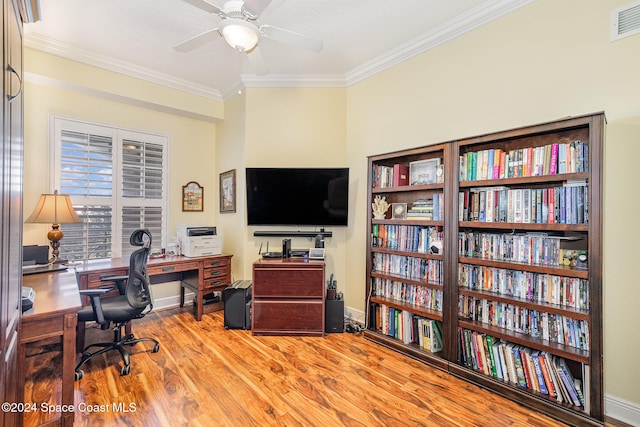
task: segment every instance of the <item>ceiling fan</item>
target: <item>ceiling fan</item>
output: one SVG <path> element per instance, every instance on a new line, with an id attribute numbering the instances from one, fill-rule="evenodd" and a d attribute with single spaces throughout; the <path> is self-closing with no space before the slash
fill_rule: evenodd
<path id="1" fill-rule="evenodd" d="M 205 0 L 182 0 L 205 11 L 218 14 L 221 18 L 218 27 L 206 31 L 175 46 L 176 51 L 187 52 L 206 43 L 223 37 L 231 47 L 246 54 L 249 61 L 257 74 L 262 75 L 267 73 L 267 67 L 259 47 L 261 39 L 269 39 L 317 53 L 323 49 L 323 42 L 292 31 L 258 22 L 259 15 L 269 6 L 272 0 L 230 0 L 219 6 Z"/>

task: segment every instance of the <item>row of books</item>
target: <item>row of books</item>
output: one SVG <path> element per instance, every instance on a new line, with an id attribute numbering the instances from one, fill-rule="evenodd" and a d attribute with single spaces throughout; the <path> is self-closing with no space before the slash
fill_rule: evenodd
<path id="1" fill-rule="evenodd" d="M 442 242 L 444 236 L 441 228 L 432 226 L 427 227 L 419 226 L 380 224 L 372 224 L 372 243 L 373 247 L 388 248 L 386 249 L 423 253 L 430 253 L 430 249 L 435 242 Z"/>
<path id="2" fill-rule="evenodd" d="M 490 335 L 459 327 L 458 334 L 459 363 L 476 371 L 519 387 L 533 391 L 549 397 L 560 403 L 565 403 L 583 408 L 589 413 L 589 384 L 588 365 L 580 364 L 580 377 L 576 378 L 572 373 L 567 363 L 563 358 L 497 338 Z"/>
<path id="3" fill-rule="evenodd" d="M 399 164 L 394 164 L 393 166 L 389 166 L 374 164 L 372 171 L 372 188 L 384 188 L 401 186 L 405 185 L 409 185 L 409 168 L 407 165 Z"/>
<path id="4" fill-rule="evenodd" d="M 569 181 L 562 186 L 546 188 L 512 189 L 502 186 L 472 188 L 459 193 L 458 207 L 459 211 L 459 221 L 500 222 L 514 223 L 563 224 L 588 224 L 588 184 L 584 181 Z"/>
<path id="5" fill-rule="evenodd" d="M 429 288 L 422 286 L 404 283 L 388 279 L 376 278 L 372 278 L 372 289 L 373 295 L 391 299 L 404 303 L 426 308 L 438 311 L 442 310 L 443 290 Z"/>
<path id="6" fill-rule="evenodd" d="M 565 316 L 530 309 L 511 304 L 465 295 L 459 295 L 458 314 L 462 318 L 502 328 L 508 331 L 517 332 L 531 337 L 565 345 L 583 350 L 589 350 L 589 326 L 586 320 L 575 319 Z"/>
<path id="7" fill-rule="evenodd" d="M 503 261 L 516 262 L 538 265 L 551 266 L 569 266 L 574 254 L 578 252 L 583 255 L 587 254 L 587 250 L 564 249 L 560 247 L 565 240 L 578 240 L 578 238 L 559 236 L 551 236 L 544 233 L 533 233 L 515 234 L 493 233 L 470 231 L 461 231 L 459 235 L 458 242 L 459 256 Z"/>
<path id="8" fill-rule="evenodd" d="M 407 219 L 415 219 L 434 220 L 436 221 L 444 219 L 444 193 L 434 193 L 432 199 L 420 199 L 413 202 L 407 211 Z"/>
<path id="9" fill-rule="evenodd" d="M 381 253 L 373 253 L 373 271 L 419 281 L 425 280 L 431 283 L 443 283 L 444 272 L 443 271 L 443 261 L 439 260 L 417 258 L 408 256 L 396 255 Z"/>
<path id="10" fill-rule="evenodd" d="M 465 153 L 459 156 L 460 181 L 469 181 L 499 179 L 519 177 L 540 176 L 570 173 L 584 172 L 588 170 L 588 144 L 582 141 L 575 141 L 567 143 L 557 143 L 536 147 L 529 147 L 505 151 L 499 148 Z"/>
<path id="11" fill-rule="evenodd" d="M 412 313 L 387 306 L 383 304 L 372 304 L 370 308 L 371 320 L 371 325 L 375 325 L 375 329 L 381 333 L 395 338 L 408 345 L 413 344 L 417 345 L 422 349 L 429 352 L 437 352 L 442 350 L 442 337 L 441 326 L 438 321 L 422 317 Z"/>
<path id="12" fill-rule="evenodd" d="M 579 309 L 589 309 L 589 288 L 587 279 L 559 276 L 555 275 L 467 264 L 460 263 L 458 267 L 459 287 L 473 290 L 493 292 L 500 295 L 543 303 L 549 303 Z"/>

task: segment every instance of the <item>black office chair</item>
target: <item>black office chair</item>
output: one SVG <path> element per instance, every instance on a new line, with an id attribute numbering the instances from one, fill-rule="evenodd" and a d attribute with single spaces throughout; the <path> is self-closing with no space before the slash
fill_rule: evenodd
<path id="1" fill-rule="evenodd" d="M 112 287 L 84 290 L 80 291 L 81 295 L 90 296 L 91 304 L 82 308 L 78 313 L 78 322 L 87 322 L 94 321 L 101 325 L 101 329 L 109 329 L 113 321 L 114 342 L 91 344 L 83 349 L 82 357 L 75 369 L 75 377 L 77 381 L 85 375 L 81 367 L 91 359 L 111 350 L 118 350 L 122 357 L 124 364 L 121 369 L 121 375 L 126 375 L 130 373 L 130 355 L 124 347 L 143 341 L 149 341 L 155 343 L 151 351 L 154 353 L 159 351 L 159 342 L 152 338 L 136 338 L 131 334 L 123 336 L 123 330 L 131 320 L 142 318 L 153 309 L 153 299 L 151 294 L 150 283 L 146 268 L 151 242 L 151 233 L 146 229 L 140 229 L 133 232 L 130 238 L 131 245 L 142 247 L 133 252 L 130 257 L 129 276 L 106 276 L 100 279 L 115 282 L 121 295 L 101 298 L 100 296 L 112 289 Z M 102 347 L 94 352 L 87 351 L 93 347 Z"/>

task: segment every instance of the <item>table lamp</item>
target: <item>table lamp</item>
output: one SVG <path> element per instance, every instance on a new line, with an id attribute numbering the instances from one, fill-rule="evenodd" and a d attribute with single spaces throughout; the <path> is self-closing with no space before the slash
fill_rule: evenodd
<path id="1" fill-rule="evenodd" d="M 51 263 L 60 263 L 64 261 L 59 260 L 59 253 L 60 241 L 63 237 L 63 232 L 59 229 L 60 224 L 77 223 L 82 222 L 75 211 L 68 195 L 60 194 L 55 190 L 53 194 L 42 194 L 36 207 L 31 215 L 27 218 L 26 223 L 52 223 L 52 230 L 48 232 L 47 236 L 53 249 Z"/>

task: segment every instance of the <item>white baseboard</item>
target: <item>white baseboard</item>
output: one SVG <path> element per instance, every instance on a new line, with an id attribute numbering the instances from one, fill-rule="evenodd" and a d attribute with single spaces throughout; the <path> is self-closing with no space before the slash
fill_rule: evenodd
<path id="1" fill-rule="evenodd" d="M 179 307 L 180 303 L 180 295 L 171 296 L 162 298 L 154 298 L 154 310 L 162 309 L 166 309 L 170 308 Z M 185 305 L 190 305 L 195 295 L 193 292 L 185 292 Z"/>
<path id="2" fill-rule="evenodd" d="M 605 415 L 633 426 L 640 426 L 640 404 L 632 402 L 610 395 L 605 395 Z"/>
<path id="3" fill-rule="evenodd" d="M 364 327 L 365 319 L 365 314 L 363 311 L 348 307 L 345 306 L 345 318 L 357 323 Z"/>

